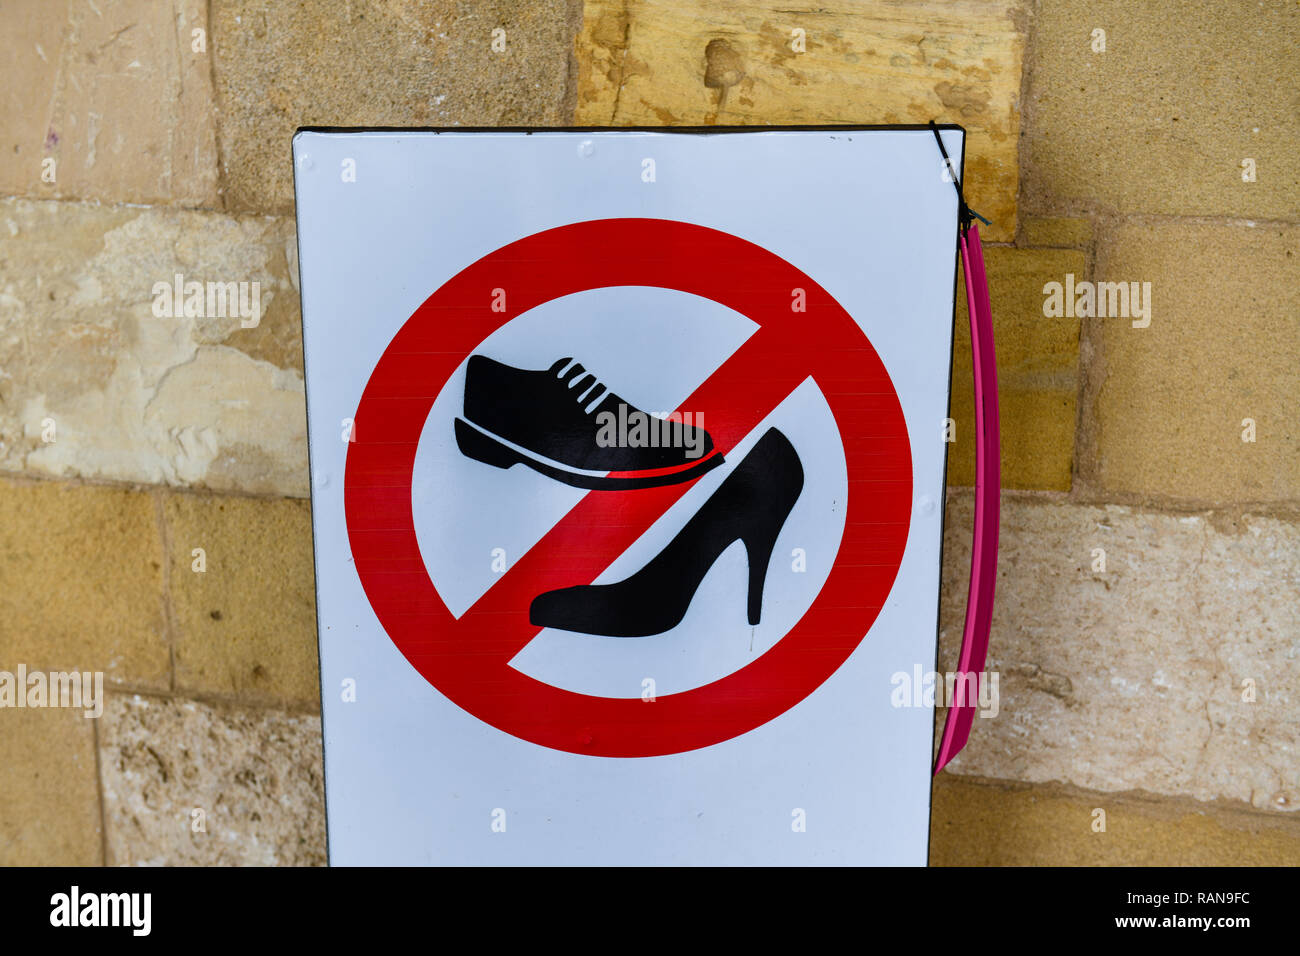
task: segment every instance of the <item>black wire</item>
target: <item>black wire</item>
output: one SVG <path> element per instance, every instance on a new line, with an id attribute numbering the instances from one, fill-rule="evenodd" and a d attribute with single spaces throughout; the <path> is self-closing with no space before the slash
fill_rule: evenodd
<path id="1" fill-rule="evenodd" d="M 955 168 L 947 152 L 936 123 L 932 119 L 928 125 L 933 133 L 947 169 L 951 176 L 957 195 L 959 207 L 959 229 L 961 234 L 965 235 L 969 228 L 971 220 L 970 208 L 965 203 L 961 184 Z"/>
<path id="2" fill-rule="evenodd" d="M 947 169 L 950 172 L 959 203 L 959 227 L 962 235 L 966 234 L 974 218 L 978 218 L 987 225 L 991 225 L 990 221 L 970 208 L 965 202 L 961 183 L 956 170 L 947 153 L 936 123 L 932 119 L 928 125 L 934 135 Z"/>

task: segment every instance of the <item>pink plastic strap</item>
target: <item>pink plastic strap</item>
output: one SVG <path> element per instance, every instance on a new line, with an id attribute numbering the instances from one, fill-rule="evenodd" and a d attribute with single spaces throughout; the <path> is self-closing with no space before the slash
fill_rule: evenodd
<path id="1" fill-rule="evenodd" d="M 973 362 L 976 440 L 976 472 L 974 533 L 971 574 L 962 644 L 959 658 L 957 688 L 966 688 L 965 700 L 959 696 L 947 715 L 934 770 L 936 775 L 967 743 L 978 703 L 978 688 L 986 662 L 995 590 L 1000 508 L 1000 454 L 997 379 L 990 304 L 978 228 L 974 223 L 960 239 L 960 243 L 969 310 Z M 974 679 L 968 682 L 962 675 L 971 675 Z"/>

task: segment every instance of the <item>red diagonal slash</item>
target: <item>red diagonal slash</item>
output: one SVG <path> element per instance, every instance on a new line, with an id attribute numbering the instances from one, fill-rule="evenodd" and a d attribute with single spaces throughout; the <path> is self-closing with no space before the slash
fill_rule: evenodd
<path id="1" fill-rule="evenodd" d="M 403 326 L 375 368 L 358 408 L 345 479 L 345 509 L 355 566 L 380 623 L 415 668 L 459 706 L 514 736 L 559 749 L 610 756 L 646 756 L 707 746 L 757 727 L 805 698 L 845 660 L 869 629 L 896 576 L 910 521 L 911 455 L 900 404 L 882 363 L 851 317 L 811 278 L 765 249 L 713 229 L 663 220 L 629 219 L 577 223 L 527 237 L 484 257 L 449 280 Z M 541 591 L 592 581 L 667 510 L 691 485 L 588 494 L 458 621 L 443 605 L 425 571 L 415 534 L 410 497 L 415 451 L 430 408 L 448 379 L 481 341 L 507 321 L 546 301 L 587 289 L 623 285 L 670 288 L 713 299 L 753 319 L 760 327 L 681 407 L 705 414 L 717 448 L 727 453 L 809 374 L 825 395 L 844 440 L 849 489 L 841 551 L 812 608 L 776 646 L 739 671 L 706 686 L 659 698 L 650 709 L 641 700 L 594 697 L 557 689 L 512 669 L 507 662 L 539 631 L 526 620 L 529 603 Z M 509 308 L 497 314 L 489 309 L 503 291 Z"/>

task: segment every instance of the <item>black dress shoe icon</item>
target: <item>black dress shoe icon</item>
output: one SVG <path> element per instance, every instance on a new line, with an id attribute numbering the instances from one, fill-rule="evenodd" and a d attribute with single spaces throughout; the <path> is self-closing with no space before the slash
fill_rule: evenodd
<path id="1" fill-rule="evenodd" d="M 722 552 L 737 539 L 744 542 L 748 560 L 748 619 L 751 626 L 760 623 L 765 577 L 777 537 L 802 490 L 805 477 L 799 457 L 788 439 L 778 429 L 770 429 L 661 553 L 629 578 L 615 584 L 577 586 L 541 593 L 531 602 L 530 621 L 533 625 L 617 637 L 638 637 L 663 633 L 681 622 L 700 583 Z"/>
<path id="2" fill-rule="evenodd" d="M 455 419 L 455 434 L 459 448 L 466 456 L 503 469 L 521 463 L 555 480 L 586 489 L 623 490 L 669 485 L 692 480 L 722 463 L 723 459 L 705 430 L 683 422 L 663 420 L 627 404 L 571 358 L 560 359 L 547 370 L 521 370 L 477 354 L 468 360 L 464 398 L 464 419 Z"/>

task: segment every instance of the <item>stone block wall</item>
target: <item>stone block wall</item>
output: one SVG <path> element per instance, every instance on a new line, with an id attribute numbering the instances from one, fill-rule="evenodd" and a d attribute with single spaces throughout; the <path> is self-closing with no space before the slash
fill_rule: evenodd
<path id="1" fill-rule="evenodd" d="M 1300 218 L 1299 6 L 1229 0 L 1193 7 L 1170 0 L 839 0 L 803 6 L 754 0 L 327 0 L 309 5 L 254 0 L 11 0 L 0 9 L 0 669 L 103 671 L 108 698 L 98 719 L 65 710 L 0 710 L 0 864 L 319 864 L 325 860 L 317 667 L 300 326 L 289 147 L 298 125 L 665 125 L 961 122 L 969 131 L 968 199 L 984 215 L 1004 420 L 1004 529 L 990 665 L 1000 676 L 1000 714 L 977 722 L 968 748 L 935 783 L 932 863 L 1300 863 Z M 963 292 L 954 380 L 940 661 L 955 662 L 965 597 L 973 482 L 972 407 Z M 155 283 L 189 280 L 259 283 L 261 321 L 155 314 Z M 1131 316 L 1046 308 L 1049 283 L 1137 283 Z"/>

